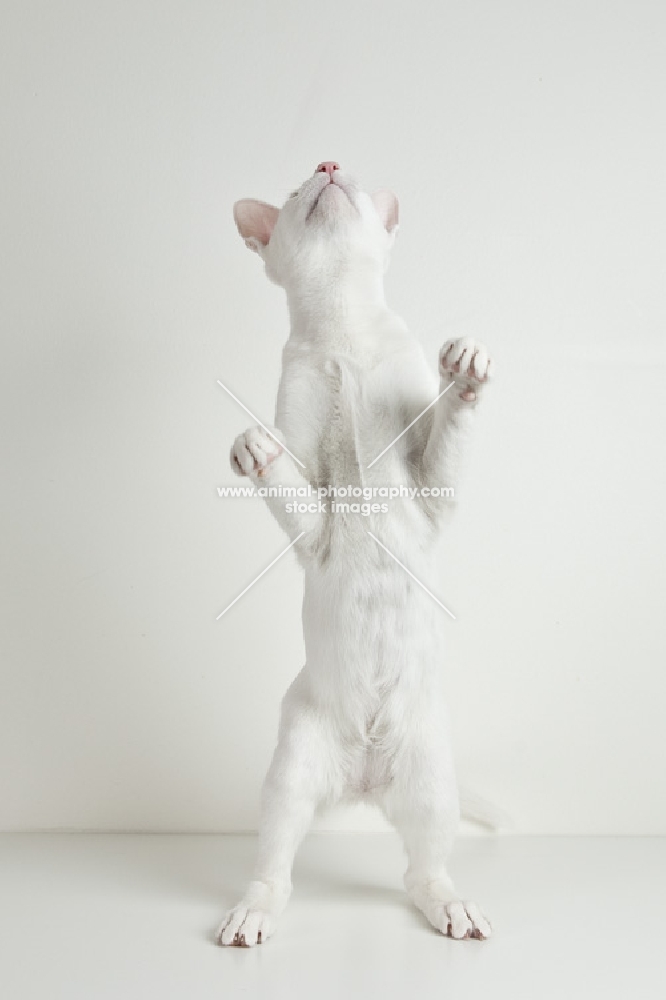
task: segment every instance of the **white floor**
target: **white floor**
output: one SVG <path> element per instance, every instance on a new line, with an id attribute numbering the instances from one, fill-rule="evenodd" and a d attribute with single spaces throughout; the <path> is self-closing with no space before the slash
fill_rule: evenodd
<path id="1" fill-rule="evenodd" d="M 493 938 L 485 942 L 448 940 L 431 930 L 403 895 L 401 877 L 404 865 L 399 845 L 392 835 L 312 834 L 303 846 L 295 868 L 295 893 L 274 937 L 255 949 L 220 948 L 213 944 L 213 931 L 227 906 L 237 901 L 251 868 L 255 841 L 250 837 L 194 835 L 30 835 L 0 837 L 0 995 L 8 1000 L 100 1000 L 238 998 L 333 1000 L 373 997 L 557 1000 L 666 997 L 666 839 L 472 837 L 459 840 L 451 867 L 459 889 L 485 907 L 496 928 Z"/>

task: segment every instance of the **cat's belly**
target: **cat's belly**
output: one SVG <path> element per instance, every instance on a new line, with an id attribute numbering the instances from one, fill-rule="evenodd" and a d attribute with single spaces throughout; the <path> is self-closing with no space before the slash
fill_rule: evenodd
<path id="1" fill-rule="evenodd" d="M 311 568 L 306 570 L 303 606 L 303 626 L 307 663 L 321 689 L 326 689 L 331 699 L 340 701 L 357 699 L 364 702 L 366 711 L 372 712 L 390 696 L 400 692 L 400 696 L 409 699 L 428 672 L 436 671 L 442 659 L 444 612 L 402 567 L 391 561 L 374 540 L 367 536 L 351 561 L 335 561 L 325 569 Z M 421 562 L 415 575 L 421 575 L 425 584 L 433 586 L 433 563 Z"/>
<path id="2" fill-rule="evenodd" d="M 346 769 L 343 794 L 353 799 L 386 788 L 392 779 L 394 761 L 400 753 L 405 735 L 413 730 L 414 722 L 435 711 L 442 694 L 439 681 L 444 654 L 444 613 L 399 566 L 391 567 L 324 576 L 311 573 L 306 576 L 303 615 L 306 661 L 305 671 L 310 695 L 338 733 L 345 748 Z"/>

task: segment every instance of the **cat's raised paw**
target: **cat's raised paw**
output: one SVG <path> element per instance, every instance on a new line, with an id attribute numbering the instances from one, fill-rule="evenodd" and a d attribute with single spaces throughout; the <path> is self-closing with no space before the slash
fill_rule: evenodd
<path id="1" fill-rule="evenodd" d="M 483 345 L 471 337 L 448 340 L 441 349 L 439 359 L 439 367 L 442 377 L 453 379 L 458 387 L 459 397 L 466 402 L 472 402 L 476 399 L 480 386 L 488 381 L 490 374 L 490 367 L 491 363 L 487 349 Z"/>
<path id="2" fill-rule="evenodd" d="M 230 453 L 230 460 L 233 471 L 240 476 L 256 475 L 260 477 L 265 475 L 269 467 L 284 450 L 278 438 L 279 431 L 270 431 L 261 426 L 257 425 L 240 434 L 236 439 Z"/>

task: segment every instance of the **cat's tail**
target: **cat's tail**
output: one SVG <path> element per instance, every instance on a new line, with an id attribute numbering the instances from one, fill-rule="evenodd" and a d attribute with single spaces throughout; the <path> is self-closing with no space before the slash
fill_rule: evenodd
<path id="1" fill-rule="evenodd" d="M 509 815 L 500 808 L 467 788 L 461 787 L 459 791 L 460 810 L 462 819 L 485 826 L 497 832 L 501 830 L 509 830 L 513 828 L 513 821 Z"/>

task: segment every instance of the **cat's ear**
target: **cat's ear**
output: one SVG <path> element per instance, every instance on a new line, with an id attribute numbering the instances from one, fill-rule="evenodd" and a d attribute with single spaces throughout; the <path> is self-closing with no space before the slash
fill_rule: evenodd
<path id="1" fill-rule="evenodd" d="M 241 236 L 249 248 L 259 254 L 268 244 L 279 214 L 279 209 L 267 203 L 252 199 L 242 199 L 234 204 L 233 212 L 236 225 Z"/>
<path id="2" fill-rule="evenodd" d="M 374 205 L 388 233 L 392 234 L 397 231 L 399 211 L 398 204 L 398 200 L 394 193 L 387 189 L 382 189 L 373 193 L 371 197 Z"/>

